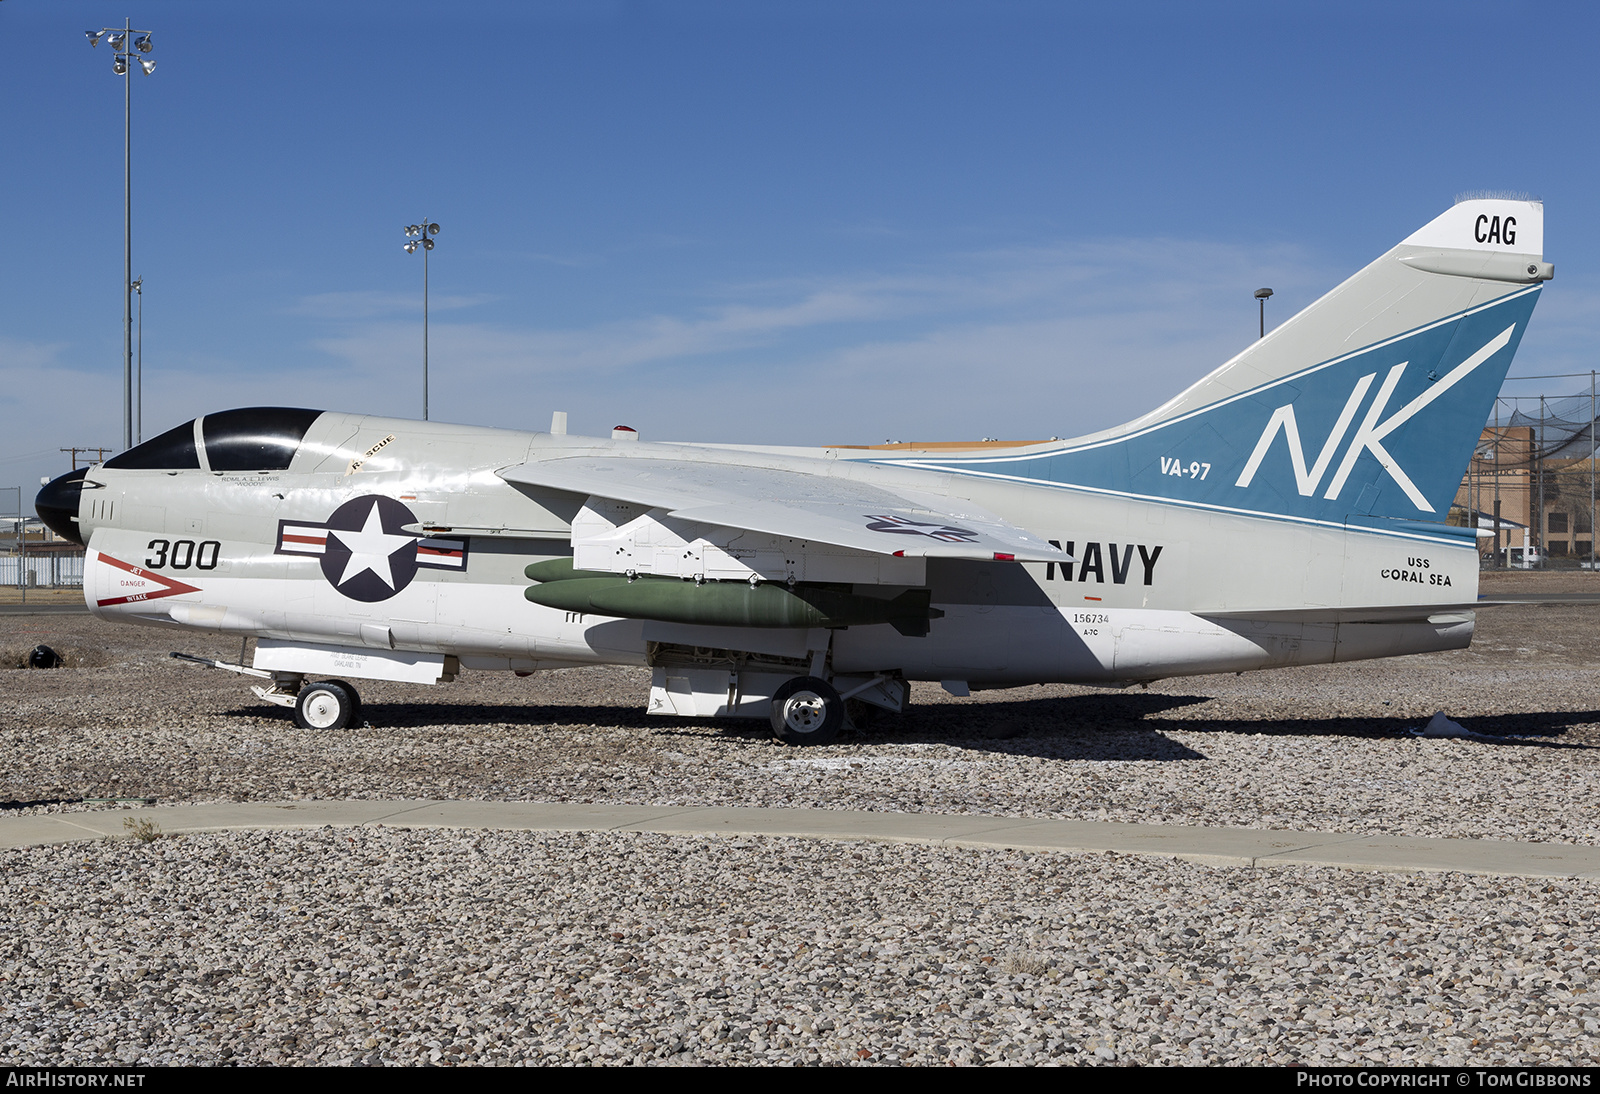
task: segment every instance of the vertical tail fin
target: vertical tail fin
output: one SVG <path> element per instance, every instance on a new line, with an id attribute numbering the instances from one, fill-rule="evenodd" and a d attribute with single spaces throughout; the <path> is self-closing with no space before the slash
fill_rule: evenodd
<path id="1" fill-rule="evenodd" d="M 1537 201 L 1474 198 L 1453 207 L 1242 353 L 1161 407 L 1119 428 L 1025 455 L 917 461 L 922 466 L 1038 481 L 1244 512 L 1341 523 L 1364 518 L 1407 518 L 1442 522 L 1545 281 L 1554 274 L 1543 258 L 1543 208 Z"/>

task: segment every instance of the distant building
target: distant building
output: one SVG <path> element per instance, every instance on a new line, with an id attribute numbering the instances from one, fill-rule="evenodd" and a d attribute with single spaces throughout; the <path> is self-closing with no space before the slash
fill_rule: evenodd
<path id="1" fill-rule="evenodd" d="M 1588 560 L 1594 548 L 1594 498 L 1596 463 L 1589 458 L 1572 458 L 1566 454 L 1581 446 L 1567 445 L 1558 456 L 1541 454 L 1536 427 L 1519 425 L 1484 429 L 1452 508 L 1449 522 L 1462 526 L 1471 524 L 1492 534 L 1479 540 L 1480 553 L 1489 556 L 1530 544 L 1552 559 L 1573 558 Z M 1547 441 L 1545 451 L 1558 448 Z"/>

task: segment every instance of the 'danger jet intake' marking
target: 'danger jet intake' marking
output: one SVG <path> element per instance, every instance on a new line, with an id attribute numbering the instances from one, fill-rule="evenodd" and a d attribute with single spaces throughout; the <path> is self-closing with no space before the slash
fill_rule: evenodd
<path id="1" fill-rule="evenodd" d="M 1133 552 L 1137 549 L 1143 572 L 1143 585 L 1152 586 L 1155 566 L 1163 550 L 1163 545 L 1148 547 L 1144 545 L 1107 543 L 1103 552 L 1101 542 L 1087 542 L 1080 556 L 1076 550 L 1076 541 L 1067 541 L 1064 547 L 1060 541 L 1050 540 L 1050 544 L 1070 555 L 1077 555 L 1077 582 L 1088 582 L 1092 573 L 1097 583 L 1105 583 L 1105 565 L 1103 558 L 1108 560 L 1113 584 L 1126 584 L 1132 568 Z M 1046 563 L 1046 580 L 1055 580 L 1057 566 L 1061 568 L 1062 580 L 1074 581 L 1074 562 L 1054 563 Z"/>
<path id="2" fill-rule="evenodd" d="M 117 579 L 118 586 L 124 590 L 124 595 L 96 600 L 98 608 L 151 600 L 193 592 L 200 592 L 199 588 L 160 574 L 154 573 L 103 553 L 99 557 L 100 561 L 126 572 L 130 577 Z"/>
<path id="3" fill-rule="evenodd" d="M 467 545 L 465 540 L 422 537 L 403 531 L 404 526 L 418 522 L 414 514 L 402 503 L 386 496 L 368 495 L 344 503 L 322 524 L 280 520 L 276 554 L 319 556 L 323 576 L 344 596 L 365 602 L 381 601 L 396 595 L 410 584 L 419 568 L 465 571 L 467 563 Z"/>

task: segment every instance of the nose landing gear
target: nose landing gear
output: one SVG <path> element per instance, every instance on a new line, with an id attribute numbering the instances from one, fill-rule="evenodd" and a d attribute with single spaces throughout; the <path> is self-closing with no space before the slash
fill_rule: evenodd
<path id="1" fill-rule="evenodd" d="M 172 658 L 270 680 L 270 687 L 254 686 L 250 689 L 263 701 L 293 709 L 296 725 L 303 729 L 332 730 L 361 725 L 361 702 L 356 687 L 343 680 L 320 681 L 306 687 L 304 674 L 289 672 L 270 672 L 246 666 L 242 662 L 232 663 L 173 651 Z"/>
<path id="2" fill-rule="evenodd" d="M 317 730 L 335 730 L 359 724 L 359 696 L 351 685 L 342 681 L 322 681 L 303 687 L 296 698 L 294 720 L 299 728 Z"/>

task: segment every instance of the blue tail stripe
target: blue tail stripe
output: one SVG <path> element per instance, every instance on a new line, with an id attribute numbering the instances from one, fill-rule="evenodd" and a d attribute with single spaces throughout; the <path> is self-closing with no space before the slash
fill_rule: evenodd
<path id="1" fill-rule="evenodd" d="M 1443 521 L 1539 295 L 1537 286 L 1480 307 L 1127 436 L 1033 456 L 881 461 L 1057 484 L 1321 522 Z"/>

